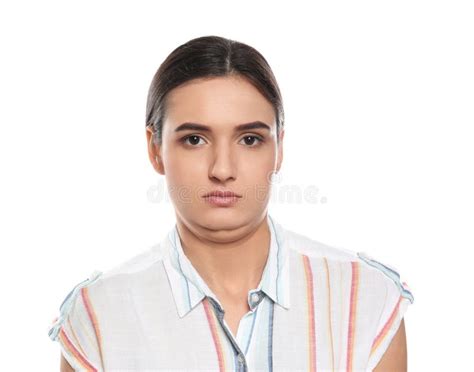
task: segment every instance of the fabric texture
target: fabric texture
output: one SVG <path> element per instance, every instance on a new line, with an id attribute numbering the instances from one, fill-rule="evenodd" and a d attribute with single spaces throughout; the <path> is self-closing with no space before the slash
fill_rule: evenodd
<path id="1" fill-rule="evenodd" d="M 267 261 L 259 285 L 248 292 L 249 312 L 240 319 L 237 335 L 233 335 L 224 318 L 225 310 L 219 300 L 209 288 L 184 253 L 176 225 L 169 231 L 161 242 L 111 270 L 105 273 L 96 270 L 85 280 L 75 286 L 60 306 L 60 314 L 49 329 L 49 337 L 60 344 L 62 354 L 76 371 L 161 371 L 165 370 L 216 371 L 372 371 L 388 348 L 408 307 L 414 300 L 412 293 L 395 268 L 376 260 L 365 253 L 329 246 L 282 227 L 269 213 L 267 219 L 271 237 Z"/>

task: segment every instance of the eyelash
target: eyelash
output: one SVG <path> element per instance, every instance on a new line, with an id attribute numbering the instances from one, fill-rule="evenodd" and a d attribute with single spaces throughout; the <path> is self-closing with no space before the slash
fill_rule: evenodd
<path id="1" fill-rule="evenodd" d="M 258 140 L 258 144 L 256 145 L 251 145 L 245 147 L 257 147 L 261 145 L 264 141 L 265 140 L 261 137 L 256 135 L 245 135 L 245 136 L 241 138 L 245 138 L 249 137 L 254 138 Z M 201 136 L 194 134 L 190 134 L 192 135 L 188 135 L 180 139 L 180 142 L 185 144 L 185 141 L 190 138 L 193 137 L 203 138 Z M 197 145 L 189 145 L 192 147 L 197 147 Z"/>

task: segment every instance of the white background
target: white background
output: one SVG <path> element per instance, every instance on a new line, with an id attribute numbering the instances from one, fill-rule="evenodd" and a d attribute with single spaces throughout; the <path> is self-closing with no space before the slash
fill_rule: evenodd
<path id="1" fill-rule="evenodd" d="M 94 270 L 106 270 L 158 242 L 175 221 L 170 199 L 157 203 L 155 189 L 164 188 L 164 179 L 154 171 L 147 157 L 145 134 L 145 102 L 150 81 L 158 66 L 175 47 L 197 36 L 218 35 L 244 42 L 258 49 L 267 58 L 280 84 L 286 111 L 284 161 L 276 191 L 288 185 L 299 190 L 317 187 L 317 202 L 274 199 L 269 211 L 284 226 L 330 245 L 364 252 L 398 269 L 416 299 L 405 315 L 410 371 L 461 371 L 471 364 L 474 307 L 471 303 L 474 212 L 473 187 L 474 11 L 468 1 L 329 2 L 322 4 L 266 1 L 201 2 L 115 1 L 13 1 L 0 4 L 0 106 L 0 206 L 2 371 L 59 371 L 59 345 L 48 338 L 47 330 L 67 292 Z"/>

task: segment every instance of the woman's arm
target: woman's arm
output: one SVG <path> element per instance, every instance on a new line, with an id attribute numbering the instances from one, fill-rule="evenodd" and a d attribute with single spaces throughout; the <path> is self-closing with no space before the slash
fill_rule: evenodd
<path id="1" fill-rule="evenodd" d="M 60 368 L 60 372 L 74 372 L 74 370 L 61 353 Z"/>
<path id="2" fill-rule="evenodd" d="M 388 371 L 393 372 L 407 372 L 407 353 L 406 336 L 404 323 L 404 319 L 402 319 L 399 328 L 393 338 L 388 348 L 377 365 L 373 370 L 373 372 L 384 372 Z"/>

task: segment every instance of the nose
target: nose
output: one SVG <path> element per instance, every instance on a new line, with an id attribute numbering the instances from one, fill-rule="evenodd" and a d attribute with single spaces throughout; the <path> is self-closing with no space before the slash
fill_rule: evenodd
<path id="1" fill-rule="evenodd" d="M 220 145 L 215 147 L 215 149 L 212 154 L 212 160 L 209 171 L 209 177 L 219 180 L 221 182 L 227 182 L 230 178 L 235 179 L 236 173 L 235 175 L 236 169 L 234 162 L 235 160 L 233 155 L 231 146 L 226 143 L 221 143 Z"/>

